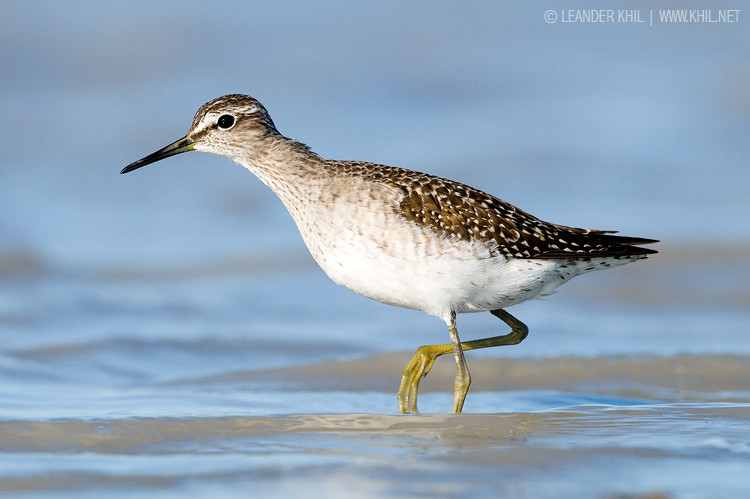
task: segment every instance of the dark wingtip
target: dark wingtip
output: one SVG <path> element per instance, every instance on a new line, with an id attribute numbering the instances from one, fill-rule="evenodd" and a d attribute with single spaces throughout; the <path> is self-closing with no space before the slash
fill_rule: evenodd
<path id="1" fill-rule="evenodd" d="M 647 245 L 659 243 L 661 241 L 653 239 L 637 237 L 621 236 L 607 234 L 601 236 L 602 242 L 606 244 L 614 244 L 615 246 L 614 251 L 618 247 L 626 255 L 644 255 L 657 254 L 659 251 L 649 248 L 645 248 L 640 245 Z"/>
<path id="2" fill-rule="evenodd" d="M 636 249 L 639 251 L 636 254 L 644 255 L 657 254 L 658 252 L 659 251 L 649 248 L 638 247 L 634 247 L 631 249 Z M 657 242 L 659 241 L 654 241 Z"/>

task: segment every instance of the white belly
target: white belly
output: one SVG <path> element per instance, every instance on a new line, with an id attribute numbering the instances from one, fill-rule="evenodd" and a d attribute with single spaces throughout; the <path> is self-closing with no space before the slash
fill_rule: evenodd
<path id="1" fill-rule="evenodd" d="M 364 190 L 353 189 L 330 191 L 322 190 L 315 199 L 285 203 L 295 221 L 312 256 L 331 279 L 355 292 L 384 303 L 427 312 L 445 319 L 453 312 L 475 312 L 499 309 L 550 293 L 569 279 L 582 273 L 617 263 L 602 259 L 592 259 L 585 262 L 549 259 L 507 259 L 494 250 L 495 242 L 473 242 L 437 236 L 435 232 L 403 217 L 398 212 L 397 193 L 384 192 L 391 188 L 385 185 L 378 186 L 379 192 L 374 192 L 371 184 Z"/>
<path id="2" fill-rule="evenodd" d="M 355 251 L 348 251 L 339 243 L 336 248 L 330 248 L 315 258 L 329 277 L 336 282 L 360 294 L 384 303 L 423 311 L 444 318 L 452 311 L 459 313 L 486 311 L 500 309 L 531 299 L 547 295 L 571 278 L 596 268 L 597 262 L 576 263 L 568 260 L 508 259 L 502 256 L 489 256 L 487 250 L 477 249 L 464 242 L 451 242 L 457 250 L 419 259 L 400 259 L 379 251 L 364 251 L 362 245 L 357 245 Z"/>

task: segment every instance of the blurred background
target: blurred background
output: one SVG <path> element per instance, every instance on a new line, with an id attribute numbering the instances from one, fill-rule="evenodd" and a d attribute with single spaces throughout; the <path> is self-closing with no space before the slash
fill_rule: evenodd
<path id="1" fill-rule="evenodd" d="M 201 104 L 226 93 L 248 93 L 264 103 L 282 134 L 304 142 L 324 157 L 376 162 L 433 173 L 477 187 L 548 221 L 662 240 L 659 254 L 647 261 L 576 279 L 546 301 L 523 304 L 511 310 L 532 329 L 528 340 L 515 348 L 477 353 L 476 358 L 541 358 L 750 354 L 750 222 L 750 50 L 747 12 L 740 10 L 737 23 L 662 23 L 658 8 L 709 8 L 701 2 L 630 2 L 643 22 L 565 23 L 565 9 L 622 8 L 593 2 L 301 2 L 2 2 L 0 103 L 0 419 L 101 418 L 316 412 L 394 412 L 400 369 L 417 345 L 447 341 L 443 323 L 436 318 L 371 302 L 333 284 L 315 265 L 280 201 L 249 172 L 225 159 L 198 153 L 184 154 L 122 177 L 121 168 L 183 136 Z M 352 362 L 362 385 L 333 384 L 345 397 L 319 397 L 319 385 L 256 385 L 257 371 L 331 363 Z M 537 410 L 560 403 L 531 397 L 515 406 L 479 394 L 470 412 Z M 498 334 L 499 322 L 485 314 L 459 317 L 463 340 Z M 452 396 L 448 384 L 425 384 L 424 411 L 447 412 Z M 355 362 L 400 354 L 371 372 Z"/>

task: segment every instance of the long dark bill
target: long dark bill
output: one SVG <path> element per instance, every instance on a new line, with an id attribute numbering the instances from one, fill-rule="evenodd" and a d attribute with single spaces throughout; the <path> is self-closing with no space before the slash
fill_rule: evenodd
<path id="1" fill-rule="evenodd" d="M 139 160 L 134 162 L 122 169 L 120 173 L 124 174 L 160 160 L 185 152 L 194 150 L 194 141 L 186 136 L 147 156 Z"/>

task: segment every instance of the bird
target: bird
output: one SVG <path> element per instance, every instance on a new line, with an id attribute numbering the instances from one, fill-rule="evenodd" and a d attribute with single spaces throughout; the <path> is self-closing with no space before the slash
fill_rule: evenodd
<path id="1" fill-rule="evenodd" d="M 422 311 L 442 319 L 448 328 L 450 343 L 420 346 L 403 372 L 397 394 L 400 413 L 416 413 L 419 382 L 430 370 L 438 357 L 452 353 L 457 364 L 452 412 L 461 413 L 472 378 L 463 351 L 520 343 L 528 334 L 527 326 L 504 309 L 513 305 L 548 295 L 574 277 L 590 271 L 610 268 L 643 259 L 657 251 L 641 246 L 659 242 L 653 239 L 615 235 L 615 231 L 576 228 L 543 221 L 503 200 L 462 183 L 408 169 L 367 162 L 325 159 L 300 142 L 280 134 L 265 107 L 253 97 L 232 93 L 209 101 L 198 109 L 186 136 L 121 169 L 122 175 L 179 153 L 199 151 L 226 157 L 245 167 L 275 192 L 292 217 L 313 259 L 333 281 L 359 294 L 382 303 Z M 456 325 L 456 314 L 488 311 L 509 326 L 510 332 L 497 336 L 461 342 Z"/>

